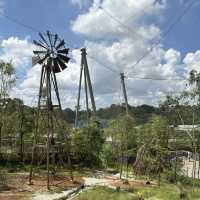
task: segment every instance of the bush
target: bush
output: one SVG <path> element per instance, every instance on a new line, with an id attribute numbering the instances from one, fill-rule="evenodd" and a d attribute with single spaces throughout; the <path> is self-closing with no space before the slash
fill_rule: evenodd
<path id="1" fill-rule="evenodd" d="M 180 196 L 179 194 L 180 198 L 181 199 L 187 199 L 187 192 L 183 186 L 179 181 L 177 185 L 180 191 Z"/>
<path id="2" fill-rule="evenodd" d="M 175 179 L 175 176 L 174 171 L 168 171 L 164 174 L 166 175 L 164 176 L 167 181 L 171 183 L 180 182 L 181 184 L 186 185 L 193 186 L 194 183 L 194 186 L 199 186 L 200 182 L 200 181 L 196 179 L 197 180 L 194 180 L 191 178 L 183 175 L 177 174 Z"/>
<path id="3" fill-rule="evenodd" d="M 100 156 L 103 149 L 104 139 L 103 133 L 102 129 L 99 128 L 94 126 L 91 126 L 75 130 L 73 134 L 72 141 L 72 153 L 73 157 L 72 158 L 73 162 L 83 166 L 92 167 L 101 167 L 102 165 L 101 159 Z"/>
<path id="4" fill-rule="evenodd" d="M 175 175 L 174 171 L 167 171 L 165 174 L 165 178 L 168 182 L 173 183 L 177 182 L 176 181 Z"/>

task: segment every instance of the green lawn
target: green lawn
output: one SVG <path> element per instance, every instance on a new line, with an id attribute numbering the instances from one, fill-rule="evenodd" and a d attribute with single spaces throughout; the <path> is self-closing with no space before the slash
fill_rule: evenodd
<path id="1" fill-rule="evenodd" d="M 179 197 L 179 193 L 180 193 L 177 187 L 173 185 L 164 184 L 160 187 L 157 186 L 152 188 L 139 189 L 138 191 L 143 194 L 143 197 L 148 200 L 176 200 L 180 199 Z"/>
<path id="2" fill-rule="evenodd" d="M 179 194 L 179 190 L 176 186 L 168 184 L 163 184 L 160 188 L 158 187 L 139 189 L 135 189 L 135 191 L 131 193 L 129 192 L 118 192 L 114 190 L 108 188 L 102 187 L 96 187 L 96 188 L 83 193 L 82 193 L 73 199 L 74 200 L 138 200 L 138 195 L 142 195 L 143 196 L 145 200 L 180 200 Z M 191 191 L 187 193 L 188 197 L 187 200 L 200 200 L 200 191 L 193 192 L 193 194 Z"/>
<path id="3" fill-rule="evenodd" d="M 96 188 L 80 194 L 80 195 L 74 198 L 73 200 L 136 200 L 133 195 L 133 194 L 125 192 L 118 192 L 108 188 L 102 187 L 96 187 Z"/>

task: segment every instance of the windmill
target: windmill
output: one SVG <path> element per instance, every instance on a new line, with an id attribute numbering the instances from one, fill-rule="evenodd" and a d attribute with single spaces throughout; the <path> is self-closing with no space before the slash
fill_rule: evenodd
<path id="1" fill-rule="evenodd" d="M 55 153 L 57 153 L 58 147 L 55 142 L 54 131 L 55 121 L 54 119 L 55 115 L 54 111 L 56 108 L 61 111 L 62 110 L 61 105 L 57 82 L 56 74 L 66 69 L 69 61 L 68 53 L 69 49 L 65 47 L 65 42 L 59 38 L 57 34 L 51 34 L 48 30 L 45 34 L 39 33 L 40 38 L 38 41 L 34 40 L 33 42 L 38 49 L 33 52 L 35 56 L 33 58 L 33 65 L 37 64 L 41 64 L 41 72 L 39 92 L 38 106 L 37 108 L 36 125 L 34 135 L 34 142 L 32 152 L 32 159 L 29 179 L 29 183 L 32 184 L 33 168 L 34 163 L 36 158 L 36 154 L 41 148 L 45 158 L 47 170 L 47 187 L 49 190 L 50 184 L 50 171 L 51 173 L 50 165 L 55 163 Z M 46 144 L 41 145 L 41 141 L 38 141 L 39 136 L 38 132 L 39 120 L 39 113 L 41 112 L 45 113 L 43 115 L 45 123 Z M 53 105 L 52 100 L 53 91 L 54 92 L 58 105 Z M 53 154 L 54 158 L 51 158 Z"/>

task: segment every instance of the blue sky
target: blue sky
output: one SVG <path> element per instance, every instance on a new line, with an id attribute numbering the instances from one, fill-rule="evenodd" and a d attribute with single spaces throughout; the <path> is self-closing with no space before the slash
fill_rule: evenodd
<path id="1" fill-rule="evenodd" d="M 164 43 L 165 47 L 168 48 L 174 48 L 182 52 L 182 54 L 185 54 L 189 52 L 198 50 L 199 48 L 199 44 L 197 41 L 199 40 L 200 28 L 200 19 L 199 8 L 200 4 L 196 3 L 194 7 L 189 11 L 187 13 L 183 18 L 173 29 L 169 35 L 165 38 Z M 176 0 L 170 1 L 173 2 L 169 7 L 166 12 L 167 16 L 165 21 L 167 22 L 162 25 L 162 29 L 164 29 L 166 25 L 172 24 L 173 20 L 177 20 L 175 19 L 180 15 L 181 11 L 185 9 L 189 2 L 193 2 L 190 0 L 184 0 L 185 4 L 180 4 L 180 1 Z M 198 0 L 195 1 L 198 2 Z"/>
<path id="2" fill-rule="evenodd" d="M 3 4 L 5 5 L 4 11 L 5 15 L 9 16 L 10 18 L 15 19 L 24 24 L 29 25 L 33 27 L 37 30 L 44 31 L 49 30 L 53 32 L 56 32 L 63 36 L 66 40 L 70 41 L 74 41 L 74 43 L 80 44 L 78 37 L 72 33 L 70 26 L 70 22 L 77 16 L 80 11 L 77 6 L 74 6 L 70 1 L 66 0 L 60 0 L 56 1 L 50 0 L 36 0 L 32 1 L 22 0 L 13 0 L 11 1 L 7 1 Z M 37 33 L 16 24 L 8 20 L 1 16 L 0 22 L 1 30 L 1 36 L 5 38 L 12 36 L 17 36 L 23 38 L 28 35 L 33 38 L 37 38 Z"/>
<path id="3" fill-rule="evenodd" d="M 15 19 L 24 24 L 29 25 L 33 27 L 38 30 L 43 31 L 50 30 L 58 33 L 65 38 L 66 41 L 75 46 L 79 46 L 83 43 L 84 38 L 79 35 L 74 33 L 71 29 L 71 21 L 75 19 L 79 13 L 85 12 L 89 7 L 85 7 L 81 9 L 76 5 L 73 5 L 70 0 L 33 0 L 29 1 L 25 0 L 7 0 L 4 4 L 4 13 L 11 18 Z M 168 48 L 173 48 L 177 49 L 183 53 L 187 53 L 189 51 L 195 51 L 200 48 L 198 43 L 200 32 L 200 21 L 199 6 L 195 6 L 187 14 L 175 27 L 171 33 L 166 37 L 164 41 L 164 45 Z M 0 21 L 0 30 L 2 38 L 7 38 L 11 36 L 17 36 L 23 38 L 30 35 L 32 39 L 37 37 L 37 33 L 16 24 L 8 20 L 1 16 Z M 165 18 L 160 25 L 163 30 L 177 18 L 180 13 L 186 6 L 190 0 L 186 0 L 185 4 L 181 4 L 179 0 L 171 0 L 168 8 L 165 12 Z M 115 16 L 119 17 L 120 20 L 120 16 Z"/>
<path id="4" fill-rule="evenodd" d="M 26 103 L 30 104 L 30 93 L 27 97 L 27 89 L 36 91 L 31 96 L 35 96 L 38 87 L 33 83 L 37 78 L 33 76 L 39 75 L 39 70 L 35 67 L 31 68 L 31 53 L 27 51 L 22 54 L 23 62 L 21 61 L 19 52 L 22 47 L 32 50 L 31 41 L 38 38 L 37 32 L 30 30 L 7 19 L 5 16 L 32 27 L 42 32 L 48 30 L 59 34 L 66 42 L 76 47 L 87 46 L 90 54 L 98 60 L 103 60 L 103 64 L 110 66 L 120 71 L 137 73 L 143 77 L 180 77 L 194 66 L 200 62 L 199 50 L 200 20 L 199 8 L 200 4 L 197 0 L 195 5 L 189 10 L 182 20 L 177 23 L 166 37 L 163 37 L 164 31 L 171 24 L 176 20 L 192 0 L 163 0 L 163 4 L 154 4 L 152 0 L 142 0 L 137 4 L 138 0 L 105 0 L 101 1 L 95 0 L 56 0 L 0 0 L 3 4 L 3 13 L 0 17 L 0 40 L 1 42 L 0 59 L 7 59 L 10 57 L 15 60 L 16 55 L 16 70 L 19 78 L 13 96 L 21 95 Z M 117 76 L 108 71 L 97 63 L 89 59 L 89 63 L 91 66 L 91 74 L 96 94 L 97 103 L 99 107 L 103 107 L 115 102 L 119 103 L 119 93 L 120 91 Z M 127 78 L 127 87 L 132 88 L 128 93 L 132 104 L 143 104 L 141 103 L 155 104 L 159 102 L 159 96 L 171 91 L 171 92 L 178 91 L 184 88 L 184 84 L 175 86 L 171 85 L 165 86 L 164 83 L 150 83 L 147 81 L 136 80 L 132 81 L 130 76 L 130 82 Z M 62 92 L 69 94 L 65 103 L 68 106 L 74 107 L 74 102 L 76 97 L 80 60 L 80 56 L 76 49 L 72 53 L 73 63 L 70 63 L 71 68 L 60 76 L 63 83 L 66 83 L 66 87 L 61 83 Z M 145 52 L 145 48 L 148 49 L 157 38 L 162 38 L 161 46 L 155 49 L 155 54 L 151 55 L 134 69 L 130 68 Z M 120 24 L 117 24 L 116 20 L 120 21 L 129 27 L 136 30 L 141 37 L 132 38 L 132 33 L 127 33 Z M 96 6 L 101 5 L 106 11 L 101 12 L 101 7 Z M 109 13 L 117 19 L 115 20 L 108 16 Z M 102 82 L 107 83 L 108 86 L 102 87 Z M 115 47 L 120 47 L 118 54 Z M 131 6 L 126 8 L 129 2 Z M 19 51 L 16 50 L 19 44 Z M 157 94 L 158 98 L 154 99 Z M 116 3 L 112 6 L 112 2 Z M 123 7 L 120 8 L 122 2 Z"/>

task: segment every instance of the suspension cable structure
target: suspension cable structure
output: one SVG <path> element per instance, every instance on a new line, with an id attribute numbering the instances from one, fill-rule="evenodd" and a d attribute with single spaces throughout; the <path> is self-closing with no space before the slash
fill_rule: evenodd
<path id="1" fill-rule="evenodd" d="M 91 103 L 92 105 L 93 114 L 95 117 L 96 113 L 96 106 L 94 96 L 93 89 L 90 76 L 89 67 L 88 69 L 87 55 L 86 48 L 82 48 L 81 51 L 81 61 L 80 76 L 79 80 L 78 95 L 76 109 L 75 124 L 75 128 L 79 127 L 78 126 L 79 115 L 80 105 L 80 101 L 81 89 L 83 76 L 84 74 L 84 82 L 86 102 L 87 119 L 87 123 L 88 125 L 90 115 L 89 108 L 89 104 L 88 97 L 90 96 Z M 89 96 L 88 94 L 89 91 Z"/>

